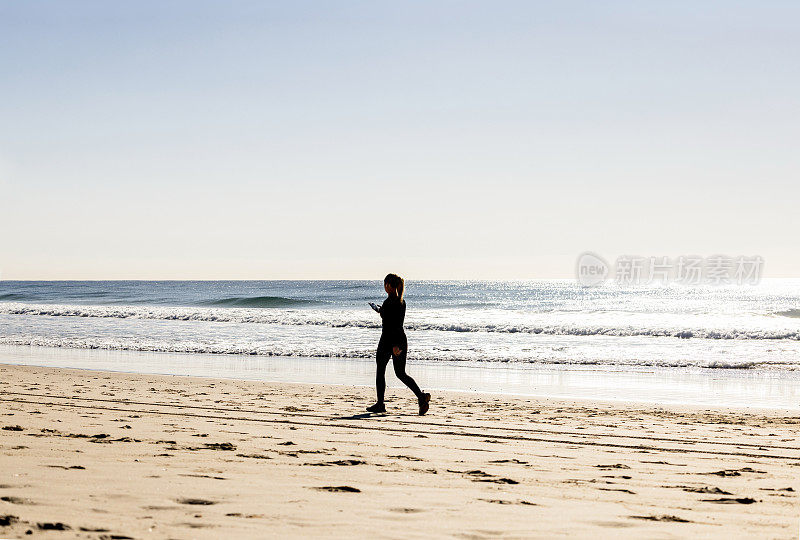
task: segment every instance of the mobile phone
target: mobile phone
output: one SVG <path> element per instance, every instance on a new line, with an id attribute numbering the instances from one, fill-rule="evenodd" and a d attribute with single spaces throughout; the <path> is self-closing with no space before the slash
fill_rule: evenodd
<path id="1" fill-rule="evenodd" d="M 380 306 L 379 306 L 372 302 L 369 302 L 370 307 L 375 311 L 379 313 L 380 311 Z"/>

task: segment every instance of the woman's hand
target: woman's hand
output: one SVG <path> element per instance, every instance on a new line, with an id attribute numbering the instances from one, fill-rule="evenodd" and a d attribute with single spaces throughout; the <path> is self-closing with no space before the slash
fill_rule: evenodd
<path id="1" fill-rule="evenodd" d="M 401 350 L 398 346 L 394 346 L 393 348 L 393 352 L 394 356 L 399 356 L 402 352 L 402 348 Z"/>

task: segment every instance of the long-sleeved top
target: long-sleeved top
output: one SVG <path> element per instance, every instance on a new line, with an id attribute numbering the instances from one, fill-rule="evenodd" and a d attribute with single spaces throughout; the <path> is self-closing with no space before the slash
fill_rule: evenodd
<path id="1" fill-rule="evenodd" d="M 381 341 L 391 347 L 405 345 L 406 337 L 403 329 L 403 325 L 406 309 L 406 305 L 404 300 L 400 300 L 397 296 L 391 295 L 383 303 L 380 309 L 380 315 L 382 319 L 382 330 Z"/>

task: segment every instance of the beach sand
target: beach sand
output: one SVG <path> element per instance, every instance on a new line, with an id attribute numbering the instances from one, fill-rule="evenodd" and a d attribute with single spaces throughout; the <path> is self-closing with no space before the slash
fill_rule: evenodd
<path id="1" fill-rule="evenodd" d="M 362 387 L 277 383 L 0 365 L 0 537 L 25 537 L 26 532 L 51 538 L 248 538 L 252 537 L 489 538 L 617 537 L 628 538 L 798 538 L 800 471 L 800 422 L 795 413 L 539 399 L 472 393 L 434 392 L 430 414 L 419 418 L 413 396 L 405 389 L 387 389 L 387 415 L 367 416 L 363 408 L 373 402 L 373 389 Z"/>

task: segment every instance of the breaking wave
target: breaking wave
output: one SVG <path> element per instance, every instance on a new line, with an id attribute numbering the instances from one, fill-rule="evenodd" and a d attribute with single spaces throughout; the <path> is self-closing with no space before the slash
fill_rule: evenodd
<path id="1" fill-rule="evenodd" d="M 145 339 L 127 340 L 108 338 L 39 337 L 31 336 L 0 336 L 0 344 L 9 345 L 98 350 L 113 350 L 147 352 L 252 356 L 257 357 L 325 357 L 330 358 L 373 359 L 375 351 L 371 348 L 355 348 L 327 347 L 322 344 L 300 347 L 275 344 L 265 346 L 254 344 L 243 345 L 228 343 L 199 343 L 195 341 L 165 341 L 157 339 Z M 690 362 L 685 360 L 665 358 L 651 359 L 631 358 L 609 359 L 549 357 L 527 358 L 503 357 L 492 352 L 468 350 L 453 351 L 449 354 L 423 350 L 413 352 L 412 360 L 431 362 L 482 363 L 528 365 L 617 366 L 695 368 L 718 369 L 773 369 L 795 371 L 800 370 L 800 364 L 788 361 L 715 360 L 704 362 Z"/>
<path id="2" fill-rule="evenodd" d="M 298 306 L 307 306 L 324 304 L 323 302 L 314 300 L 298 299 L 276 296 L 258 296 L 254 297 L 234 297 L 219 299 L 206 300 L 198 302 L 199 305 L 223 307 L 273 308 L 282 308 Z"/>
<path id="3" fill-rule="evenodd" d="M 192 321 L 310 326 L 369 328 L 380 328 L 380 322 L 370 313 L 366 315 L 353 310 L 305 309 L 301 310 L 285 309 L 260 310 L 245 308 L 234 303 L 243 299 L 234 298 L 221 300 L 223 302 L 234 302 L 226 307 L 100 306 L 0 303 L 0 314 L 37 316 Z M 584 321 L 572 323 L 562 321 L 556 324 L 526 321 L 504 322 L 492 322 L 484 320 L 465 320 L 456 314 L 445 318 L 437 316 L 425 321 L 408 318 L 405 325 L 407 330 L 454 332 L 482 332 L 516 334 L 521 333 L 551 335 L 590 336 L 644 336 L 689 339 L 737 340 L 783 340 L 800 341 L 800 328 L 763 328 L 705 327 L 654 326 L 650 324 L 588 324 Z M 269 303 L 290 300 L 278 297 L 249 298 Z"/>

